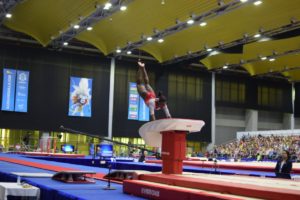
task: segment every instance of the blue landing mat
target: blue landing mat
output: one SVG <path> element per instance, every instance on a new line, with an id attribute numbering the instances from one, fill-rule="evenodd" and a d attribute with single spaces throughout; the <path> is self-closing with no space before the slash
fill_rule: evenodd
<path id="1" fill-rule="evenodd" d="M 105 198 L 105 200 L 116 199 L 120 200 L 143 199 L 143 198 L 133 196 L 129 195 L 123 193 L 121 184 L 110 183 L 112 187 L 116 188 L 116 190 L 103 190 L 103 188 L 107 186 L 107 182 L 103 181 L 96 181 L 96 184 L 68 184 L 56 181 L 49 178 L 30 178 L 26 177 L 21 179 L 41 189 L 41 200 L 85 200 L 93 200 Z M 12 172 L 26 172 L 49 173 L 56 173 L 54 172 L 40 169 L 2 161 L 0 161 L 0 181 L 5 182 L 16 182 L 16 175 L 10 174 Z M 0 157 L 7 157 L 25 160 L 27 161 L 36 162 L 47 164 L 72 168 L 80 170 L 90 170 L 100 172 L 107 172 L 107 169 L 103 169 L 99 168 L 82 166 L 56 162 L 44 161 L 40 162 L 35 159 L 30 159 L 19 155 L 1 154 L 0 153 Z"/>

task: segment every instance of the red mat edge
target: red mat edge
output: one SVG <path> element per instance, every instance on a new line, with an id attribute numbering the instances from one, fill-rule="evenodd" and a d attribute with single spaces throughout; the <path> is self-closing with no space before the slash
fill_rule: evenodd
<path id="1" fill-rule="evenodd" d="M 70 168 L 60 167 L 54 165 L 44 164 L 34 162 L 26 161 L 18 159 L 8 158 L 4 157 L 0 157 L 0 161 L 4 161 L 13 163 L 23 165 L 37 168 L 42 169 L 58 172 L 61 171 L 82 171 L 74 168 Z M 99 173 L 94 174 L 96 175 L 90 176 L 98 180 L 102 180 L 107 181 L 107 179 L 104 179 L 105 174 Z M 118 181 L 111 180 L 111 182 L 122 184 L 122 182 Z"/>
<path id="2" fill-rule="evenodd" d="M 283 200 L 281 199 L 300 199 L 300 192 L 293 190 L 285 189 L 281 192 L 280 189 L 276 188 L 265 187 L 248 184 L 241 184 L 225 182 L 224 181 L 212 182 L 211 181 L 192 178 L 179 177 L 175 175 L 171 175 L 155 174 L 152 175 L 149 174 L 141 175 L 140 174 L 139 179 L 148 181 L 171 185 L 181 186 L 183 187 L 199 189 L 231 194 L 252 197 L 256 198 L 273 199 Z"/>
<path id="3" fill-rule="evenodd" d="M 249 170 L 254 170 L 270 172 L 274 172 L 275 164 L 277 163 L 274 163 L 274 167 L 270 167 L 266 166 L 265 167 L 259 166 L 240 166 L 231 164 L 227 164 L 217 163 L 216 167 L 217 166 L 219 168 L 230 169 Z M 208 167 L 210 168 L 215 167 L 214 163 L 208 163 L 204 161 L 200 163 L 198 162 L 200 161 L 183 161 L 184 166 L 185 165 L 199 167 Z M 162 164 L 162 161 L 160 160 L 147 160 L 146 163 Z M 296 169 L 292 169 L 292 173 L 300 174 L 300 169 L 298 168 Z"/>
<path id="4" fill-rule="evenodd" d="M 239 200 L 242 198 L 237 198 L 224 196 L 216 194 L 210 194 L 203 191 L 190 191 L 186 190 L 183 188 L 172 188 L 174 187 L 168 185 L 162 186 L 155 185 L 155 183 L 143 183 L 136 180 L 125 180 L 123 184 L 123 192 L 128 194 L 132 194 L 136 196 L 144 197 L 154 199 L 162 199 L 183 200 L 194 200 L 198 199 L 209 200 L 218 200 L 222 199 L 231 200 Z M 149 191 L 147 192 L 142 192 L 144 191 Z M 155 194 L 157 195 L 153 195 L 153 193 Z"/>

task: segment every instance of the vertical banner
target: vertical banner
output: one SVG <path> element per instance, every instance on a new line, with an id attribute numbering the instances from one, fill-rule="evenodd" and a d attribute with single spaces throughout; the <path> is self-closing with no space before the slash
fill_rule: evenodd
<path id="1" fill-rule="evenodd" d="M 91 117 L 92 96 L 92 79 L 77 77 L 71 77 L 70 80 L 70 89 L 69 106 L 69 110 L 68 115 L 70 116 Z"/>
<path id="2" fill-rule="evenodd" d="M 4 68 L 3 71 L 3 84 L 2 101 L 2 105 L 1 109 L 4 111 L 14 111 L 14 107 L 15 89 L 16 71 L 17 70 Z"/>
<path id="3" fill-rule="evenodd" d="M 143 100 L 141 96 L 140 98 L 139 105 L 139 121 L 149 121 L 149 119 L 150 111 L 148 107 Z"/>
<path id="4" fill-rule="evenodd" d="M 28 97 L 28 93 L 29 75 L 29 71 L 24 71 L 18 70 L 17 73 L 17 79 L 16 90 L 15 109 L 16 112 L 27 112 Z"/>
<path id="5" fill-rule="evenodd" d="M 131 120 L 138 120 L 139 115 L 138 111 L 139 101 L 139 97 L 136 85 L 136 83 L 130 82 L 129 85 L 129 97 L 128 114 L 128 119 Z"/>

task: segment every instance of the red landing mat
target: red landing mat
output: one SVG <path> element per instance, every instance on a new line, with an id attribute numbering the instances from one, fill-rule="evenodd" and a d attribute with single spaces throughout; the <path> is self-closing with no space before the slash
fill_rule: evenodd
<path id="1" fill-rule="evenodd" d="M 210 161 L 190 161 L 184 160 L 183 163 L 184 166 L 204 167 L 211 168 L 212 168 L 216 166 L 219 168 L 229 169 L 248 170 L 255 171 L 259 171 L 274 172 L 274 170 L 276 163 L 268 163 L 268 165 L 273 165 L 271 166 L 266 166 L 265 163 L 254 163 L 248 162 L 250 163 L 245 162 L 235 163 L 230 163 L 218 162 L 216 165 L 214 162 Z M 295 167 L 293 162 L 293 166 L 292 173 L 300 174 L 300 168 L 296 166 Z M 160 160 L 149 160 L 145 162 L 148 163 L 153 163 L 160 164 L 163 162 Z"/>
<path id="2" fill-rule="evenodd" d="M 231 176 L 219 176 L 215 175 L 209 176 L 200 176 L 200 175 L 196 178 L 175 175 L 153 174 L 146 174 L 144 175 L 140 175 L 139 179 L 155 183 L 159 183 L 163 184 L 183 187 L 218 192 L 228 194 L 238 195 L 248 197 L 260 198 L 267 199 L 285 200 L 290 199 L 300 199 L 300 192 L 299 188 L 294 186 L 297 182 L 283 180 L 267 179 L 258 179 L 253 177 L 245 178 L 247 177 Z M 285 188 L 276 187 L 277 182 L 280 185 L 286 184 Z M 231 179 L 240 179 L 240 182 L 234 181 L 227 181 Z M 265 181 L 266 182 L 265 186 L 261 184 L 258 184 L 258 181 L 262 183 Z M 290 189 L 286 186 L 288 186 L 289 185 L 294 189 Z"/>
<path id="3" fill-rule="evenodd" d="M 123 183 L 123 192 L 125 193 L 147 198 L 152 199 L 157 199 L 161 200 L 165 199 L 180 200 L 218 200 L 222 199 L 233 200 L 238 200 L 243 199 L 245 198 L 234 197 L 233 195 L 229 195 L 223 194 L 190 189 L 179 187 L 154 183 L 145 181 L 137 180 L 125 180 Z"/>
<path id="4" fill-rule="evenodd" d="M 39 163 L 35 162 L 26 161 L 19 159 L 10 158 L 4 157 L 0 157 L 0 161 L 4 161 L 13 163 L 23 165 L 37 168 L 42 169 L 59 172 L 62 171 L 80 171 L 80 170 L 73 168 L 69 168 L 52 165 Z M 97 173 L 91 177 L 100 180 L 107 180 L 103 178 L 105 174 L 100 173 Z M 117 183 L 121 183 L 123 182 L 111 180 L 113 182 Z"/>

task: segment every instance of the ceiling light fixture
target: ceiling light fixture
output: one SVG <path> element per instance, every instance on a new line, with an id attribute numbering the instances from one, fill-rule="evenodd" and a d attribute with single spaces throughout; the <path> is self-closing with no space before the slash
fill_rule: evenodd
<path id="1" fill-rule="evenodd" d="M 161 5 L 165 5 L 165 0 L 161 0 Z"/>
<path id="2" fill-rule="evenodd" d="M 206 26 L 208 24 L 205 22 L 201 22 L 199 25 L 202 27 Z"/>
<path id="3" fill-rule="evenodd" d="M 128 56 L 129 55 L 133 53 L 131 51 L 127 51 Z"/>
<path id="4" fill-rule="evenodd" d="M 103 9 L 105 10 L 109 10 L 112 6 L 112 4 L 108 2 L 108 3 L 105 4 Z"/>
<path id="5" fill-rule="evenodd" d="M 264 56 L 259 59 L 263 60 L 266 60 L 267 58 L 268 57 Z"/>
<path id="6" fill-rule="evenodd" d="M 120 7 L 120 10 L 123 11 L 127 10 L 127 6 L 124 6 L 124 5 Z"/>
<path id="7" fill-rule="evenodd" d="M 68 46 L 68 42 L 64 42 L 63 44 L 64 46 Z"/>
<path id="8" fill-rule="evenodd" d="M 121 53 L 122 52 L 119 46 L 118 48 L 117 46 L 116 53 Z"/>
<path id="9" fill-rule="evenodd" d="M 12 14 L 10 13 L 6 13 L 5 17 L 8 18 L 12 18 Z"/>
<path id="10" fill-rule="evenodd" d="M 239 0 L 243 3 L 244 3 L 248 1 L 249 0 Z"/>
<path id="11" fill-rule="evenodd" d="M 90 31 L 94 28 L 90 26 L 86 28 L 88 29 L 86 30 Z"/>
<path id="12" fill-rule="evenodd" d="M 261 37 L 261 34 L 258 33 L 254 35 L 254 38 L 258 38 Z"/>
<path id="13" fill-rule="evenodd" d="M 223 69 L 227 69 L 228 67 L 228 65 L 224 65 L 223 68 Z"/>
<path id="14" fill-rule="evenodd" d="M 275 61 L 275 58 L 270 58 L 269 61 L 271 62 Z"/>
<path id="15" fill-rule="evenodd" d="M 255 1 L 254 4 L 256 6 L 260 5 L 261 3 L 262 5 L 262 1 L 258 0 L 259 1 Z"/>
<path id="16" fill-rule="evenodd" d="M 191 25 L 194 24 L 194 20 L 193 19 L 189 19 L 187 22 L 187 24 Z"/>
<path id="17" fill-rule="evenodd" d="M 162 38 L 158 39 L 159 44 L 160 43 L 163 43 L 165 41 L 163 40 L 165 39 Z"/>
<path id="18" fill-rule="evenodd" d="M 153 39 L 150 35 L 148 38 L 147 36 L 147 41 L 151 41 Z"/>
<path id="19" fill-rule="evenodd" d="M 76 25 L 73 26 L 74 29 L 79 29 L 80 27 L 80 26 L 76 24 Z"/>

